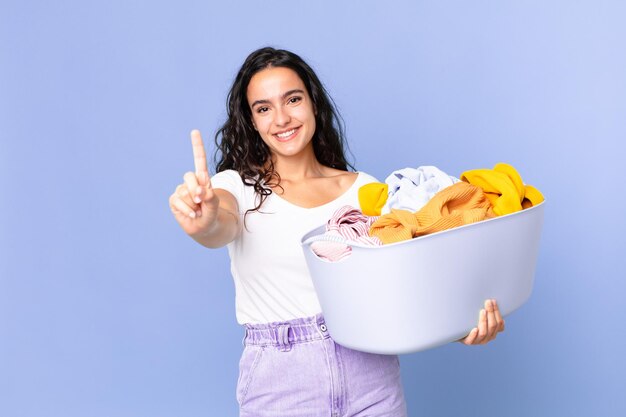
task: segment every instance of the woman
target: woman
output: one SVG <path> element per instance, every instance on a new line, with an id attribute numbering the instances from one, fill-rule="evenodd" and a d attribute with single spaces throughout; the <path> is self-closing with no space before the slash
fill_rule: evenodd
<path id="1" fill-rule="evenodd" d="M 397 356 L 361 353 L 335 344 L 328 334 L 299 243 L 303 234 L 328 220 L 336 209 L 347 204 L 358 207 L 358 187 L 377 180 L 364 172 L 350 172 L 344 154 L 342 129 L 331 101 L 315 73 L 299 56 L 284 50 L 262 48 L 249 55 L 236 77 L 228 97 L 228 120 L 215 136 L 219 151 L 216 176 L 209 177 L 202 140 L 198 131 L 191 132 L 196 172 L 187 172 L 170 199 L 171 210 L 183 230 L 199 243 L 210 248 L 228 245 L 236 291 L 236 320 L 246 328 L 245 347 L 241 358 L 237 394 L 241 416 L 406 416 L 406 411 Z M 482 344 L 494 339 L 505 326 L 494 301 L 487 300 L 476 327 L 461 343 Z"/>

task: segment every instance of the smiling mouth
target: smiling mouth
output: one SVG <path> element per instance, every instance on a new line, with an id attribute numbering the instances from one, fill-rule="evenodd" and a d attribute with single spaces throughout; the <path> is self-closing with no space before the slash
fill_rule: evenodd
<path id="1" fill-rule="evenodd" d="M 291 138 L 295 136 L 299 129 L 299 127 L 298 127 L 276 134 L 273 135 L 277 140 L 282 141 L 287 141 L 291 139 Z"/>

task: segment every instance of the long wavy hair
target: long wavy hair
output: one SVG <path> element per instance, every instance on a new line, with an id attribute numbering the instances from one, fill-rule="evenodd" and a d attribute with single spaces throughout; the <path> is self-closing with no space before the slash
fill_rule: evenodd
<path id="1" fill-rule="evenodd" d="M 312 139 L 314 153 L 318 161 L 323 165 L 345 171 L 355 168 L 346 160 L 345 152 L 347 148 L 344 125 L 335 105 L 312 68 L 297 55 L 287 50 L 264 47 L 253 52 L 247 57 L 236 77 L 227 97 L 227 120 L 215 135 L 216 150 L 214 158 L 217 172 L 232 169 L 237 171 L 246 185 L 253 186 L 258 197 L 256 206 L 245 213 L 258 211 L 263 203 L 272 192 L 272 187 L 280 187 L 280 176 L 275 170 L 269 149 L 253 126 L 251 110 L 247 98 L 247 88 L 252 77 L 261 70 L 272 67 L 284 67 L 295 71 L 303 82 L 312 101 L 315 112 L 316 129 Z"/>

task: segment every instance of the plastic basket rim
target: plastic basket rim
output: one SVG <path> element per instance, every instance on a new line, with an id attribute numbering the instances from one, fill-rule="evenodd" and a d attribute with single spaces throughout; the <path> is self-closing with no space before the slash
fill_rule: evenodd
<path id="1" fill-rule="evenodd" d="M 347 242 L 345 243 L 351 247 L 357 247 L 361 249 L 373 250 L 407 244 L 432 238 L 451 232 L 489 222 L 498 221 L 514 216 L 518 216 L 524 213 L 529 213 L 543 206 L 546 201 L 545 197 L 544 200 L 538 204 L 528 208 L 504 215 L 498 216 L 488 219 L 451 228 L 410 239 L 377 246 L 372 246 L 366 245 L 356 242 Z M 309 247 L 312 242 L 306 243 L 304 242 L 304 238 L 313 231 L 325 225 L 325 223 L 310 230 L 301 237 L 301 246 Z"/>

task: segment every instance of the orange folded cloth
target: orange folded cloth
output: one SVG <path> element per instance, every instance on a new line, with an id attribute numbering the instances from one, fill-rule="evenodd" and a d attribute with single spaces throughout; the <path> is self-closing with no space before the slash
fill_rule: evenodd
<path id="1" fill-rule="evenodd" d="M 491 209 L 491 204 L 481 188 L 465 182 L 459 182 L 440 191 L 421 209 L 414 213 L 404 210 L 392 209 L 390 213 L 381 216 L 370 228 L 369 234 L 378 238 L 385 244 L 397 242 L 479 221 L 496 216 Z"/>

